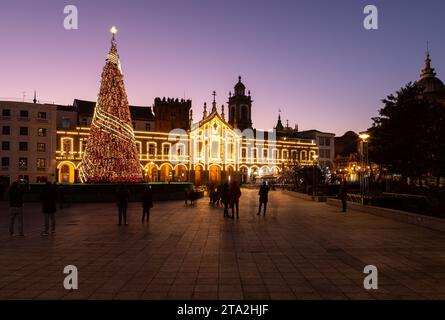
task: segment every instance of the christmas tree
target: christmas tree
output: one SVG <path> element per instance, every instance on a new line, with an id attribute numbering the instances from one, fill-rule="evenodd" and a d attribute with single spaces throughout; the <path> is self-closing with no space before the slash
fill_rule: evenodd
<path id="1" fill-rule="evenodd" d="M 115 36 L 117 30 L 114 26 L 111 30 L 113 35 L 110 48 L 102 74 L 101 84 L 88 139 L 79 173 L 82 182 L 93 183 L 116 183 L 143 182 L 142 170 L 139 160 L 129 107 L 116 45 Z"/>

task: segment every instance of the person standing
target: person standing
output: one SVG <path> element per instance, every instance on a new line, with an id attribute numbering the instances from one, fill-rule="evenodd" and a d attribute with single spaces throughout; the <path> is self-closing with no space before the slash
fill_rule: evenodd
<path id="1" fill-rule="evenodd" d="M 121 226 L 122 224 L 122 219 L 124 224 L 124 225 L 128 225 L 127 222 L 127 210 L 128 206 L 129 192 L 127 188 L 123 185 L 120 185 L 117 190 L 116 195 L 116 204 L 118 208 L 118 225 Z"/>
<path id="2" fill-rule="evenodd" d="M 23 192 L 19 187 L 18 182 L 14 182 L 9 189 L 10 211 L 10 223 L 9 228 L 10 236 L 14 236 L 14 225 L 17 217 L 18 223 L 19 235 L 23 237 L 24 236 L 23 219 Z"/>
<path id="3" fill-rule="evenodd" d="M 348 193 L 347 187 L 347 183 L 344 179 L 338 197 L 338 199 L 339 197 L 342 203 L 342 212 L 346 212 L 347 210 L 347 191 Z"/>
<path id="4" fill-rule="evenodd" d="M 42 233 L 42 236 L 48 236 L 49 232 L 49 225 L 51 219 L 51 233 L 55 234 L 55 221 L 56 205 L 57 193 L 51 182 L 47 182 L 45 187 L 40 197 L 42 205 L 42 211 L 44 214 L 44 225 L 45 229 Z"/>
<path id="5" fill-rule="evenodd" d="M 230 200 L 232 211 L 232 219 L 234 219 L 234 216 L 236 210 L 236 216 L 238 220 L 239 218 L 239 199 L 241 196 L 241 191 L 237 181 L 233 181 L 230 190 Z"/>
<path id="6" fill-rule="evenodd" d="M 228 183 L 224 183 L 221 190 L 221 202 L 224 208 L 224 217 L 229 217 L 228 209 L 229 203 L 229 187 Z"/>
<path id="7" fill-rule="evenodd" d="M 152 208 L 153 207 L 152 190 L 151 186 L 146 186 L 143 192 L 142 197 L 142 205 L 143 209 L 142 216 L 142 222 L 144 222 L 144 218 L 148 223 L 150 216 L 150 208 Z"/>
<path id="8" fill-rule="evenodd" d="M 267 207 L 268 199 L 268 194 L 270 190 L 270 187 L 265 183 L 267 182 L 263 182 L 262 186 L 261 186 L 258 194 L 259 196 L 259 209 L 257 215 L 260 215 L 262 206 L 264 206 L 263 209 L 263 214 L 265 217 Z"/>

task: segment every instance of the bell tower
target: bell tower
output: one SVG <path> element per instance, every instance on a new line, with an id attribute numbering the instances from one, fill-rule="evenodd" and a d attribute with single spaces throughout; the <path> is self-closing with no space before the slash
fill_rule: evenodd
<path id="1" fill-rule="evenodd" d="M 250 95 L 250 91 L 248 91 L 248 95 L 246 95 L 246 89 L 245 85 L 241 81 L 241 75 L 238 82 L 234 88 L 234 94 L 229 93 L 229 100 L 228 104 L 229 112 L 229 116 L 228 123 L 234 127 L 242 131 L 248 128 L 252 129 L 251 112 L 252 100 Z"/>

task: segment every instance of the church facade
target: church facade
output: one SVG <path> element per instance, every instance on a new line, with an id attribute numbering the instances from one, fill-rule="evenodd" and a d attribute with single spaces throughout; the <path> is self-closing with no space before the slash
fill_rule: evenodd
<path id="1" fill-rule="evenodd" d="M 229 94 L 226 116 L 225 105 L 218 107 L 214 93 L 211 108 L 204 104 L 202 114 L 196 122 L 193 117 L 191 100 L 156 98 L 153 107 L 130 106 L 139 158 L 146 182 L 192 182 L 196 185 L 217 184 L 234 180 L 244 183 L 275 178 L 292 165 L 314 165 L 314 160 L 318 154 L 318 147 L 314 140 L 300 139 L 277 136 L 276 130 L 262 131 L 254 129 L 251 118 L 253 101 L 240 76 L 233 92 Z M 83 153 L 88 142 L 89 128 L 94 112 L 94 102 L 75 100 L 72 106 L 58 106 L 56 164 L 56 180 L 60 183 L 72 183 L 79 182 L 79 170 Z"/>

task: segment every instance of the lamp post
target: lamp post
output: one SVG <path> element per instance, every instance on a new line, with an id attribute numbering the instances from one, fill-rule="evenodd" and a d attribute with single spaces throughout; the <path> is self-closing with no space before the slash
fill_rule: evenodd
<path id="1" fill-rule="evenodd" d="M 359 135 L 360 141 L 360 155 L 361 159 L 360 180 L 361 202 L 363 206 L 364 203 L 364 197 L 367 187 L 366 179 L 365 175 L 365 171 L 368 165 L 368 142 L 370 137 L 369 133 L 365 132 L 361 132 Z M 365 146 L 366 148 L 366 155 L 365 152 Z"/>
<path id="2" fill-rule="evenodd" d="M 312 157 L 313 161 L 314 161 L 313 168 L 313 188 L 312 193 L 314 197 L 317 193 L 318 193 L 316 189 L 317 189 L 317 170 L 318 158 L 319 156 L 314 154 Z"/>

